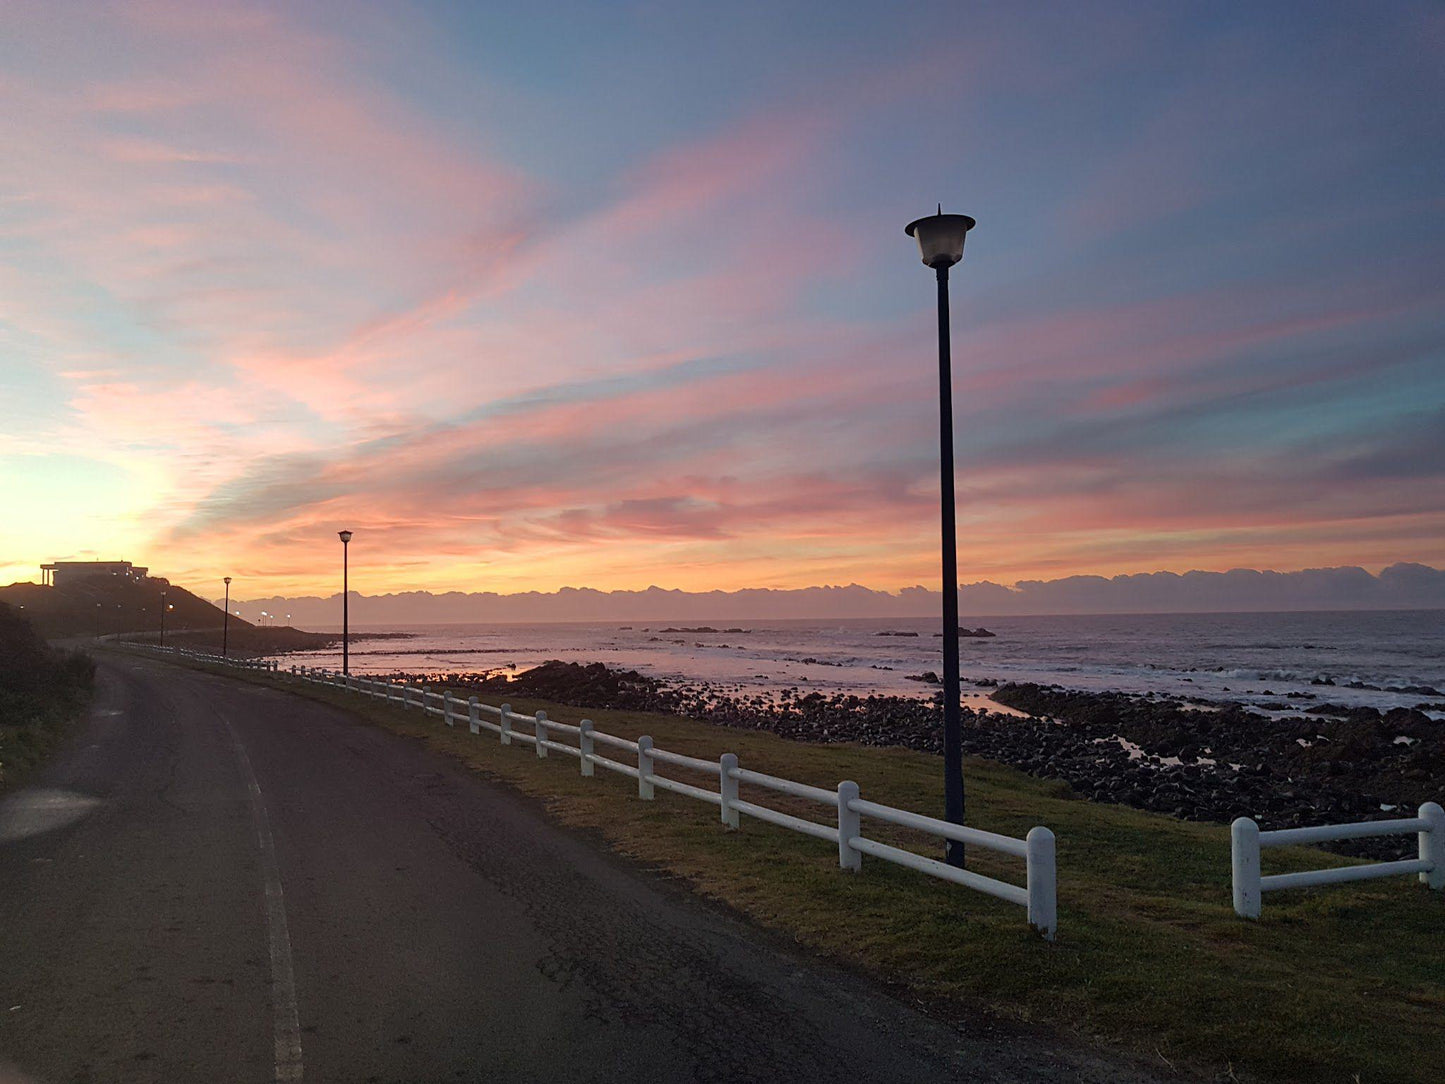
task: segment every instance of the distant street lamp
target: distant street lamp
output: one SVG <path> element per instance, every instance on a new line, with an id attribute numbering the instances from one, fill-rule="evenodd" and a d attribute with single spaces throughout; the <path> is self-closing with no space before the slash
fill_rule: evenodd
<path id="1" fill-rule="evenodd" d="M 939 363 L 942 575 L 943 585 L 943 703 L 945 786 L 945 819 L 953 824 L 964 824 L 965 799 L 962 769 L 955 502 L 950 332 L 948 284 L 949 268 L 962 260 L 967 232 L 977 224 L 973 218 L 965 215 L 942 213 L 940 204 L 937 215 L 916 220 L 906 227 L 906 233 L 917 240 L 923 264 L 935 269 L 937 284 Z M 946 850 L 948 864 L 961 868 L 966 864 L 963 843 L 949 840 Z"/>
<path id="2" fill-rule="evenodd" d="M 161 593 L 160 618 L 160 632 L 159 643 L 162 648 L 164 646 L 165 626 L 165 617 L 167 609 L 166 596 L 166 591 L 162 590 Z"/>
<path id="3" fill-rule="evenodd" d="M 349 542 L 354 534 L 349 530 L 338 531 L 338 536 L 343 544 L 343 675 L 349 675 L 349 557 Z"/>
<path id="4" fill-rule="evenodd" d="M 229 608 L 229 587 L 232 581 L 231 576 L 227 576 L 222 579 L 225 585 L 225 605 L 223 613 L 223 657 L 226 657 L 228 653 L 228 632 L 230 611 Z"/>

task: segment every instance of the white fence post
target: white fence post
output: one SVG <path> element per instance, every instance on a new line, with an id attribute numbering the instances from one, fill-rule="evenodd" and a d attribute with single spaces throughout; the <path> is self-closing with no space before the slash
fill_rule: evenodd
<path id="1" fill-rule="evenodd" d="M 419 700 L 419 705 L 424 715 L 429 712 L 429 696 L 431 691 L 429 685 L 423 685 L 421 689 Z"/>
<path id="2" fill-rule="evenodd" d="M 1026 837 L 1026 879 L 1028 899 L 1028 920 L 1032 928 L 1047 940 L 1053 941 L 1057 925 L 1056 870 L 1055 835 L 1048 827 L 1037 826 L 1030 829 Z"/>
<path id="3" fill-rule="evenodd" d="M 1256 822 L 1247 817 L 1239 817 L 1231 824 L 1231 836 L 1233 899 L 1234 908 L 1239 917 L 1258 918 L 1261 912 L 1261 895 L 1260 831 Z"/>
<path id="4" fill-rule="evenodd" d="M 548 754 L 548 750 L 545 744 L 549 736 L 546 712 L 538 710 L 535 714 L 535 740 L 536 757 L 545 758 Z"/>
<path id="5" fill-rule="evenodd" d="M 590 777 L 594 775 L 595 767 L 592 760 L 594 746 L 593 735 L 594 723 L 588 719 L 582 719 L 579 725 L 580 774 L 585 777 Z"/>
<path id="6" fill-rule="evenodd" d="M 740 826 L 740 815 L 734 804 L 739 798 L 739 782 L 729 774 L 738 767 L 738 757 L 732 753 L 725 753 L 720 756 L 719 763 L 721 807 L 721 822 L 731 830 L 737 830 Z"/>
<path id="7" fill-rule="evenodd" d="M 454 725 L 452 706 L 452 697 L 448 689 L 444 689 L 443 694 L 443 717 L 445 725 L 452 728 Z"/>
<path id="8" fill-rule="evenodd" d="M 654 760 L 651 754 L 653 743 L 652 737 L 643 735 L 637 739 L 638 753 L 638 791 L 640 799 L 649 800 L 654 799 L 654 786 L 652 779 L 654 768 Z"/>
<path id="9" fill-rule="evenodd" d="M 509 704 L 503 703 L 500 708 L 500 743 L 504 745 L 511 745 L 511 708 Z"/>
<path id="10" fill-rule="evenodd" d="M 1435 890 L 1445 889 L 1445 808 L 1434 802 L 1426 802 L 1419 807 L 1418 816 L 1427 822 L 1428 827 L 1418 833 L 1418 852 L 1420 860 L 1433 862 L 1433 870 L 1418 874 L 1420 882 Z"/>
<path id="11" fill-rule="evenodd" d="M 480 708 L 478 696 L 474 695 L 468 698 L 468 706 L 469 728 L 471 734 L 480 734 Z"/>
<path id="12" fill-rule="evenodd" d="M 862 853 L 851 845 L 851 840 L 861 835 L 861 815 L 850 808 L 849 803 L 859 797 L 860 791 L 856 782 L 846 780 L 839 783 L 837 789 L 838 811 L 838 849 L 840 868 L 853 872 L 861 870 Z"/>

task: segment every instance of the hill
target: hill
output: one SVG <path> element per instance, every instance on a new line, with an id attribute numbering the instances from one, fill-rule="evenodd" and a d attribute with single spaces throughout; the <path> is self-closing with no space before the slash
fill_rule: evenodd
<path id="1" fill-rule="evenodd" d="M 1445 570 L 1421 564 L 1398 563 L 1373 574 L 1361 567 L 1310 569 L 1287 572 L 1247 569 L 1225 571 L 1155 572 L 1112 576 L 1074 576 L 1044 581 L 1022 581 L 1009 586 L 988 581 L 961 584 L 958 597 L 962 614 L 976 618 L 985 616 L 1423 609 L 1445 608 Z M 564 587 L 552 592 L 527 591 L 512 594 L 412 591 L 374 595 L 351 592 L 350 615 L 354 626 L 422 624 L 613 621 L 728 622 L 761 620 L 931 617 L 939 614 L 943 597 L 937 589 L 915 586 L 892 592 L 853 584 L 790 589 L 748 588 L 737 590 L 688 591 L 650 587 L 641 591 Z M 341 615 L 340 595 L 254 597 L 232 603 L 243 612 L 286 613 L 305 626 L 335 626 Z"/>
<path id="2" fill-rule="evenodd" d="M 0 588 L 0 601 L 10 605 L 47 637 L 74 635 L 94 636 L 121 633 L 158 633 L 163 590 L 169 607 L 165 622 L 167 635 L 200 629 L 220 629 L 225 618 L 222 609 L 161 578 L 150 578 L 136 582 L 119 576 L 100 575 L 66 583 L 57 587 L 21 582 Z M 251 624 L 232 615 L 231 630 L 250 628 Z"/>

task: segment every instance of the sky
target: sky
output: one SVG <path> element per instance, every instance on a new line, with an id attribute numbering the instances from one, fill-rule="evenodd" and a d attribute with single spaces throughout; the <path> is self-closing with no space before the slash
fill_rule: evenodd
<path id="1" fill-rule="evenodd" d="M 764 3 L 74 3 L 0 0 L 0 583 L 37 577 L 43 559 L 127 558 L 197 589 L 231 574 L 238 598 L 334 592 L 347 527 L 354 589 L 480 591 L 787 588 L 853 583 L 884 589 L 939 584 L 935 287 L 902 226 L 942 205 L 979 220 L 952 280 L 960 580 L 1003 583 L 1160 570 L 1445 564 L 1445 8 L 1433 3 Z"/>

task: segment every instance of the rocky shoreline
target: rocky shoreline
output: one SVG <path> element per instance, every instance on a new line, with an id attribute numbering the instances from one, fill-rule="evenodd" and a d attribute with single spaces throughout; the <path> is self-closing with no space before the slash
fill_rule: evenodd
<path id="1" fill-rule="evenodd" d="M 999 704 L 1027 716 L 963 709 L 965 753 L 1017 767 L 1037 777 L 1064 781 L 1080 798 L 1122 804 L 1192 820 L 1226 822 L 1250 814 L 1266 828 L 1410 816 L 1423 800 L 1445 801 L 1445 724 L 1424 713 L 1430 705 L 1389 711 L 1318 704 L 1300 714 L 1276 719 L 1233 703 L 1191 704 L 1149 696 L 1085 692 L 1033 684 L 1004 684 L 991 695 Z M 574 706 L 663 712 L 726 725 L 767 730 L 794 740 L 894 746 L 941 754 L 940 700 L 895 696 L 828 694 L 787 689 L 776 695 L 705 684 L 667 684 L 637 672 L 551 660 L 512 679 L 504 674 L 394 675 L 472 689 L 480 695 L 537 698 Z M 1383 858 L 1414 856 L 1414 838 L 1385 837 L 1341 842 L 1334 848 L 1344 853 Z"/>

